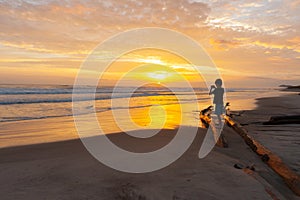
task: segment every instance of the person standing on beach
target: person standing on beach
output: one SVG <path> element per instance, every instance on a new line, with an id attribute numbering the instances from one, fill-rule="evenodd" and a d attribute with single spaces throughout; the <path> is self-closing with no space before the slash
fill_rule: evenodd
<path id="1" fill-rule="evenodd" d="M 215 104 L 215 109 L 214 113 L 217 115 L 219 123 L 219 126 L 221 126 L 221 117 L 224 112 L 224 104 L 223 100 L 224 92 L 224 88 L 222 88 L 222 80 L 220 79 L 216 79 L 215 84 L 216 85 L 212 85 L 209 92 L 209 95 L 214 95 L 213 103 Z"/>

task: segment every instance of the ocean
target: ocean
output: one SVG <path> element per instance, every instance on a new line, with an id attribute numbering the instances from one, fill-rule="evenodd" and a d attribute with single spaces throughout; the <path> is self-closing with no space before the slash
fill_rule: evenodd
<path id="1" fill-rule="evenodd" d="M 85 115 L 95 111 L 99 124 L 107 134 L 123 131 L 129 131 L 139 129 L 172 129 L 181 125 L 188 126 L 199 126 L 199 111 L 204 108 L 211 105 L 211 99 L 206 88 L 195 88 L 192 90 L 183 88 L 145 87 L 138 88 L 133 94 L 129 92 L 133 88 L 127 87 L 119 88 L 115 91 L 113 87 L 98 87 L 94 93 L 93 87 L 83 86 L 76 95 L 76 101 L 80 106 L 76 113 L 81 115 Z M 72 99 L 73 87 L 70 85 L 0 85 L 0 147 L 23 145 L 35 143 L 48 142 L 76 138 L 77 136 L 73 120 Z M 255 98 L 280 95 L 282 92 L 275 88 L 230 88 L 226 90 L 226 101 L 231 102 L 231 110 L 247 110 L 255 108 Z"/>

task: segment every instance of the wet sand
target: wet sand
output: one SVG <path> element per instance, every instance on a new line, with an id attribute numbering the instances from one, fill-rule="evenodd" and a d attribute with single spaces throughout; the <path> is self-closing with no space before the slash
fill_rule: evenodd
<path id="1" fill-rule="evenodd" d="M 234 116 L 234 119 L 241 123 L 248 131 L 250 135 L 258 141 L 263 145 L 279 156 L 287 165 L 300 175 L 300 124 L 290 124 L 268 125 L 263 124 L 263 122 L 267 122 L 273 116 L 283 116 L 300 115 L 300 104 L 299 106 L 300 97 L 296 92 L 291 94 L 278 97 L 266 98 L 262 98 L 257 101 L 257 109 L 244 112 L 241 116 Z"/>

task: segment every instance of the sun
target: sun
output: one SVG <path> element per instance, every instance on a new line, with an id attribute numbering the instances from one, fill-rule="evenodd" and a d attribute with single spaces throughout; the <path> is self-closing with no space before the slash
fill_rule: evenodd
<path id="1" fill-rule="evenodd" d="M 160 81 L 164 80 L 169 77 L 169 73 L 165 71 L 154 71 L 152 72 L 148 72 L 147 75 L 149 78 L 156 80 L 160 82 Z"/>

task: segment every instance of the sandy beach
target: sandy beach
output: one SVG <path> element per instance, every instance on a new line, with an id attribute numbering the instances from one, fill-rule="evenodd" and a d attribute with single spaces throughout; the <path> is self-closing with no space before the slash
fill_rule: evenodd
<path id="1" fill-rule="evenodd" d="M 182 157 L 168 167 L 154 172 L 143 174 L 132 174 L 116 171 L 100 163 L 90 155 L 78 139 L 58 142 L 4 148 L 0 149 L 0 192 L 2 200 L 19 199 L 104 199 L 146 199 L 160 199 L 165 200 L 170 199 L 229 199 L 300 199 L 285 185 L 284 181 L 257 156 L 231 128 L 225 127 L 223 132 L 229 144 L 229 148 L 215 147 L 211 153 L 203 159 L 198 158 L 199 149 L 206 132 L 206 129 L 199 128 L 196 139 L 188 150 Z M 245 112 L 238 120 L 250 124 L 250 114 L 255 112 L 255 122 L 267 121 L 268 115 L 277 114 L 282 114 L 298 101 L 299 96 L 292 95 L 288 96 L 258 100 L 258 110 Z M 136 152 L 144 152 L 161 147 L 171 140 L 177 130 L 163 130 L 147 142 L 142 139 L 129 137 L 123 133 L 112 134 L 108 137 L 120 146 Z M 273 140 L 267 140 L 262 143 L 274 151 L 296 171 L 299 170 L 299 157 L 291 140 L 290 145 L 276 145 Z M 234 168 L 235 163 L 245 166 L 254 165 L 256 171 Z M 269 105 L 270 101 L 282 106 L 281 112 L 273 105 Z M 260 126 L 256 123 L 252 123 L 251 128 Z M 273 133 L 282 133 L 281 131 L 273 130 Z M 290 132 L 291 128 L 286 128 L 286 132 Z M 298 107 L 293 112 L 299 112 Z M 295 154 L 288 154 L 291 150 Z M 294 138 L 295 144 L 299 145 Z M 293 132 L 296 139 L 296 132 Z M 283 135 L 281 137 L 290 138 Z"/>

